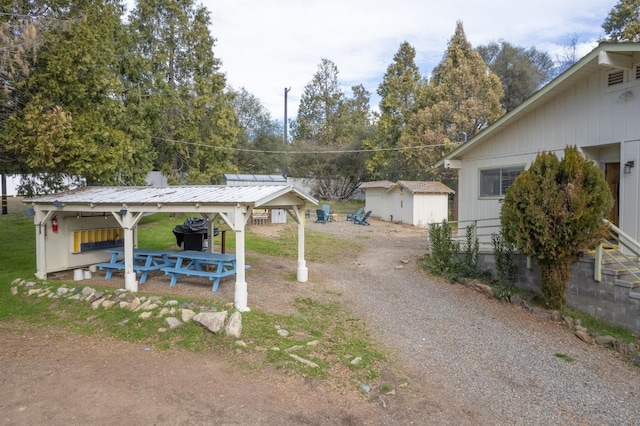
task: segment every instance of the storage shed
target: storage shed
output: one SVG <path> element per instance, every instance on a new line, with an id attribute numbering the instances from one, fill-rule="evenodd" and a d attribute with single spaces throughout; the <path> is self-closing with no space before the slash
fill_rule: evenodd
<path id="1" fill-rule="evenodd" d="M 365 211 L 372 210 L 372 216 L 384 220 L 409 224 L 420 227 L 426 227 L 431 223 L 441 222 L 448 218 L 449 208 L 449 195 L 455 192 L 442 183 L 433 181 L 399 181 L 395 183 L 386 180 L 382 181 L 363 182 L 359 187 L 365 191 Z"/>
<path id="2" fill-rule="evenodd" d="M 307 203 L 317 204 L 317 200 L 290 186 L 170 186 L 166 187 L 86 187 L 71 191 L 29 199 L 23 201 L 32 206 L 36 228 L 36 277 L 46 279 L 47 273 L 92 265 L 109 257 L 105 250 L 118 245 L 124 248 L 124 268 L 125 289 L 132 291 L 138 291 L 138 283 L 133 267 L 133 249 L 137 247 L 137 226 L 143 215 L 157 212 L 196 213 L 207 219 L 210 227 L 208 235 L 213 235 L 213 222 L 220 216 L 236 234 L 236 255 L 237 267 L 234 302 L 237 309 L 247 311 L 247 284 L 245 280 L 245 252 L 244 234 L 245 226 L 254 208 L 286 210 L 298 224 L 298 243 L 297 278 L 301 283 L 308 280 L 308 272 L 304 255 L 304 208 Z M 208 248 L 213 251 L 213 243 Z"/>

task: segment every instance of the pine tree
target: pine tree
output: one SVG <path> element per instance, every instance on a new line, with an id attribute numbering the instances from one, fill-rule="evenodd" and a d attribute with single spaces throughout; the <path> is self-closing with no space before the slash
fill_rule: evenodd
<path id="1" fill-rule="evenodd" d="M 398 153 L 394 150 L 397 146 L 403 129 L 411 116 L 416 110 L 417 102 L 424 90 L 425 84 L 420 75 L 415 59 L 416 54 L 415 50 L 406 40 L 400 46 L 386 72 L 382 82 L 378 87 L 377 92 L 381 98 L 379 106 L 380 110 L 380 116 L 377 125 L 376 137 L 365 141 L 364 146 L 370 149 L 380 148 L 385 149 L 373 153 L 367 161 L 367 169 L 372 174 L 374 179 L 388 179 L 395 180 L 401 177 Z"/>
<path id="2" fill-rule="evenodd" d="M 146 114 L 157 156 L 155 167 L 167 174 L 172 182 L 209 184 L 221 181 L 223 173 L 233 171 L 231 147 L 235 144 L 238 131 L 236 116 L 231 104 L 229 95 L 224 92 L 226 83 L 224 75 L 219 71 L 220 62 L 213 52 L 215 40 L 209 33 L 210 20 L 209 13 L 204 6 L 195 6 L 194 0 L 139 0 L 130 17 L 131 36 L 133 41 L 133 53 L 140 61 L 127 70 L 133 85 L 142 93 L 139 101 Z"/>
<path id="3" fill-rule="evenodd" d="M 493 73 L 488 71 L 487 67 L 479 53 L 473 50 L 465 35 L 462 23 L 457 22 L 455 34 L 451 39 L 442 62 L 434 69 L 424 97 L 419 102 L 420 109 L 410 117 L 397 144 L 402 150 L 403 175 L 408 179 L 438 179 L 443 172 L 434 170 L 433 165 L 462 142 L 474 136 L 503 114 L 500 102 L 503 92 L 499 78 Z M 455 187 L 456 175 L 446 175 L 444 180 L 447 184 Z"/>

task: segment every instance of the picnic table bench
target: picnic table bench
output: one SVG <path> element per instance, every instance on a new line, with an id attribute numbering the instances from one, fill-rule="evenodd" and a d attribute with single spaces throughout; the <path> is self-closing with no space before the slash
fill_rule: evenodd
<path id="1" fill-rule="evenodd" d="M 139 282 L 141 285 L 146 281 L 148 273 L 155 270 L 159 270 L 174 265 L 175 261 L 169 258 L 175 252 L 162 250 L 144 249 L 136 248 L 133 253 L 133 270 L 137 273 L 141 274 Z M 101 270 L 106 270 L 105 280 L 110 279 L 115 270 L 125 270 L 124 260 L 119 258 L 125 253 L 123 248 L 109 249 L 105 251 L 111 254 L 111 258 L 109 262 L 99 263 L 95 265 Z"/>
<path id="2" fill-rule="evenodd" d="M 236 256 L 232 254 L 214 253 L 188 250 L 186 251 L 172 253 L 173 257 L 177 258 L 175 265 L 162 268 L 162 271 L 171 276 L 170 286 L 174 286 L 177 280 L 180 275 L 189 276 L 205 277 L 213 281 L 212 291 L 216 291 L 218 287 L 221 278 L 232 275 L 236 273 Z M 245 269 L 251 267 L 246 264 Z"/>

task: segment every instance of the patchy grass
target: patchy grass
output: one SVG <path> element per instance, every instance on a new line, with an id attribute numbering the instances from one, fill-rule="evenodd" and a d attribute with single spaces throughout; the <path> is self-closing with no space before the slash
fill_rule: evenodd
<path id="1" fill-rule="evenodd" d="M 576 361 L 576 359 L 568 355 L 561 353 L 555 353 L 554 356 L 555 356 L 560 359 L 561 359 L 568 363 L 572 363 Z"/>

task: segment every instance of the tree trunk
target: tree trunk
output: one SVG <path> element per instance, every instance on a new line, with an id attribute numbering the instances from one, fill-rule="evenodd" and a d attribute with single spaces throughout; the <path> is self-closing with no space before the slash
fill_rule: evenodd
<path id="1" fill-rule="evenodd" d="M 541 289 L 546 303 L 549 308 L 558 309 L 564 305 L 565 301 L 565 295 L 571 276 L 571 261 L 556 260 L 552 262 L 540 262 L 542 284 L 541 282 Z"/>

